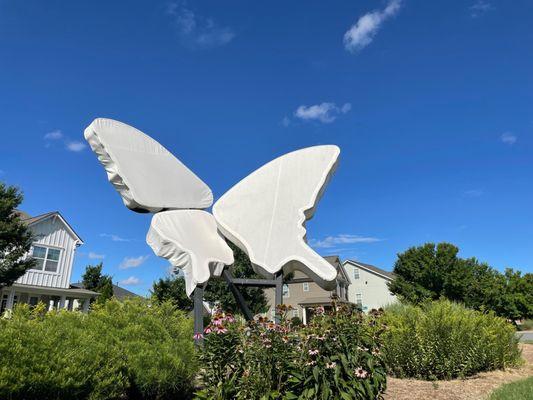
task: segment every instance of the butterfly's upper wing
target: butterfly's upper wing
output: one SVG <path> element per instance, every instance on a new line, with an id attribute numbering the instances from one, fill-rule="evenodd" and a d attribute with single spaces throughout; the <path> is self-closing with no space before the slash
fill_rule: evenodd
<path id="1" fill-rule="evenodd" d="M 217 225 L 212 215 L 206 211 L 198 210 L 173 210 L 160 212 L 153 216 L 146 240 L 153 250 L 155 254 L 169 260 L 172 266 L 180 268 L 184 274 L 187 295 L 191 294 L 197 285 L 207 282 L 211 275 L 220 276 L 224 266 L 232 264 L 234 260 L 232 251 L 224 239 L 217 230 Z"/>
<path id="2" fill-rule="evenodd" d="M 330 289 L 334 287 L 337 274 L 336 269 L 308 246 L 305 240 L 305 222 L 313 216 L 317 204 L 337 164 L 340 150 L 337 146 L 329 145 L 306 148 L 285 155 L 270 162 L 243 179 L 220 198 L 213 207 L 213 212 L 221 233 L 247 253 L 256 271 L 267 277 L 271 277 L 281 270 L 288 273 L 296 269 L 303 271 L 323 288 Z"/>
<path id="3" fill-rule="evenodd" d="M 109 180 L 122 197 L 124 204 L 129 208 L 135 211 L 146 212 L 155 212 L 165 209 L 202 209 L 210 207 L 213 201 L 213 196 L 209 187 L 190 170 L 159 143 L 139 130 L 121 122 L 103 118 L 97 118 L 85 129 L 84 136 L 106 170 Z"/>

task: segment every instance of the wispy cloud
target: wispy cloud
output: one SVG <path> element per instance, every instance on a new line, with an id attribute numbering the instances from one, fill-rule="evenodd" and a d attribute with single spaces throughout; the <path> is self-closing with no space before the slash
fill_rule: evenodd
<path id="1" fill-rule="evenodd" d="M 108 238 L 115 242 L 128 242 L 132 240 L 124 238 L 123 238 L 120 236 L 115 234 L 101 233 L 99 236 L 101 237 Z"/>
<path id="2" fill-rule="evenodd" d="M 504 132 L 500 137 L 501 142 L 508 145 L 513 145 L 517 142 L 518 138 L 517 136 L 509 132 Z"/>
<path id="3" fill-rule="evenodd" d="M 44 139 L 47 140 L 58 140 L 63 138 L 63 135 L 61 130 L 55 130 L 50 132 L 49 132 L 44 135 Z"/>
<path id="4" fill-rule="evenodd" d="M 368 13 L 359 18 L 357 22 L 344 34 L 344 46 L 346 50 L 352 53 L 355 53 L 361 50 L 370 44 L 384 22 L 391 17 L 397 14 L 401 6 L 401 0 L 391 0 L 383 10 L 376 10 Z"/>
<path id="5" fill-rule="evenodd" d="M 328 236 L 321 240 L 315 239 L 309 239 L 309 245 L 316 248 L 332 248 L 340 246 L 347 245 L 363 243 L 373 243 L 378 242 L 383 240 L 378 238 L 358 235 L 346 234 L 339 234 L 335 236 Z"/>
<path id="6" fill-rule="evenodd" d="M 463 195 L 466 197 L 474 198 L 475 197 L 479 197 L 483 195 L 484 193 L 484 191 L 480 189 L 471 189 L 463 192 Z"/>
<path id="7" fill-rule="evenodd" d="M 166 9 L 166 14 L 172 17 L 181 40 L 186 45 L 193 48 L 207 48 L 225 45 L 232 41 L 235 36 L 234 31 L 228 27 L 219 26 L 213 19 L 204 17 L 195 13 L 194 11 L 188 8 L 185 1 L 169 2 Z"/>
<path id="8" fill-rule="evenodd" d="M 289 117 L 285 116 L 282 120 L 281 122 L 282 126 L 287 127 L 289 126 L 291 122 Z"/>
<path id="9" fill-rule="evenodd" d="M 84 150 L 87 146 L 84 142 L 78 141 L 69 141 L 67 142 L 66 143 L 66 149 L 73 152 L 79 152 Z"/>
<path id="10" fill-rule="evenodd" d="M 143 264 L 149 257 L 148 255 L 144 255 L 146 256 L 132 257 L 125 257 L 119 266 L 119 269 L 125 269 L 136 268 Z"/>
<path id="11" fill-rule="evenodd" d="M 93 252 L 89 252 L 88 254 L 88 258 L 91 259 L 104 259 L 105 257 L 105 255 L 104 254 L 100 254 Z"/>
<path id="12" fill-rule="evenodd" d="M 490 2 L 485 0 L 478 0 L 478 1 L 469 7 L 469 10 L 472 18 L 476 18 L 480 16 L 493 9 L 494 8 Z"/>
<path id="13" fill-rule="evenodd" d="M 323 102 L 323 103 L 315 105 L 308 106 L 304 105 L 299 106 L 294 113 L 294 117 L 307 121 L 312 121 L 310 120 L 318 121 L 324 123 L 330 123 L 334 121 L 340 114 L 345 114 L 351 110 L 351 103 L 346 103 L 339 108 L 335 103 L 327 102 Z"/>
<path id="14" fill-rule="evenodd" d="M 126 279 L 119 281 L 119 283 L 120 285 L 129 286 L 137 285 L 141 283 L 140 279 L 134 276 L 131 276 Z"/>

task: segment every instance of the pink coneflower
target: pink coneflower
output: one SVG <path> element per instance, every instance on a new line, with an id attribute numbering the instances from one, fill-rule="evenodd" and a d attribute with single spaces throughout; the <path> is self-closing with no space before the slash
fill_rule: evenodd
<path id="1" fill-rule="evenodd" d="M 326 365 L 325 365 L 327 369 L 332 369 L 336 367 L 336 362 L 328 362 L 330 363 L 326 363 Z"/>
<path id="2" fill-rule="evenodd" d="M 319 354 L 319 350 L 317 349 L 313 349 L 315 350 L 310 350 L 308 351 L 309 355 L 315 355 Z"/>
<path id="3" fill-rule="evenodd" d="M 212 320 L 212 324 L 216 326 L 222 325 L 222 321 L 223 322 L 221 318 L 215 318 Z"/>
<path id="4" fill-rule="evenodd" d="M 381 353 L 379 349 L 373 349 L 372 351 L 372 355 L 377 356 L 381 354 Z"/>
<path id="5" fill-rule="evenodd" d="M 196 340 L 203 339 L 204 337 L 202 333 L 196 333 L 193 335 L 193 339 Z"/>
<path id="6" fill-rule="evenodd" d="M 311 366 L 316 364 L 316 361 L 308 361 L 310 362 L 306 362 L 305 365 L 307 366 Z"/>
<path id="7" fill-rule="evenodd" d="M 318 314 L 324 314 L 325 310 L 323 306 L 320 306 L 315 308 L 315 313 Z"/>
<path id="8" fill-rule="evenodd" d="M 356 377 L 363 379 L 367 377 L 368 376 L 368 372 L 361 367 L 357 367 L 354 372 Z"/>
<path id="9" fill-rule="evenodd" d="M 204 333 L 206 334 L 210 334 L 212 332 L 212 328 L 209 326 L 205 328 Z"/>
<path id="10" fill-rule="evenodd" d="M 220 326 L 216 329 L 216 333 L 219 334 L 223 334 L 227 333 L 227 329 L 225 328 L 221 325 L 222 326 Z"/>

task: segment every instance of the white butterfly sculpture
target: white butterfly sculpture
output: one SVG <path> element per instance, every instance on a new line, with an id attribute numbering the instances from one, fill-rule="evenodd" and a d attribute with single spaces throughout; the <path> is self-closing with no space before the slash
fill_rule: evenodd
<path id="1" fill-rule="evenodd" d="M 156 254 L 169 260 L 172 265 L 182 269 L 185 277 L 187 295 L 191 295 L 197 285 L 206 283 L 211 276 L 220 276 L 225 266 L 234 264 L 233 254 L 223 237 L 231 241 L 248 255 L 255 271 L 267 278 L 272 278 L 281 271 L 286 273 L 301 270 L 323 288 L 329 290 L 335 286 L 337 270 L 307 245 L 305 238 L 305 222 L 313 216 L 318 202 L 337 165 L 340 149 L 336 146 L 330 145 L 310 147 L 286 154 L 266 164 L 239 182 L 219 199 L 213 206 L 213 214 L 203 210 L 213 205 L 213 194 L 208 186 L 158 142 L 135 128 L 114 120 L 97 118 L 85 129 L 84 136 L 106 170 L 109 180 L 121 196 L 125 205 L 134 211 L 154 213 L 147 236 L 147 242 Z"/>

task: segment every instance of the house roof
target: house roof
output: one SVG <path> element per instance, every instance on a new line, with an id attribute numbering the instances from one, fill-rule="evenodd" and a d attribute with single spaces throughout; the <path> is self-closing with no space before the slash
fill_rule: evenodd
<path id="1" fill-rule="evenodd" d="M 386 271 L 370 264 L 363 263 L 359 261 L 351 260 L 346 260 L 343 264 L 350 263 L 358 267 L 366 270 L 375 274 L 380 275 L 390 280 L 394 279 L 394 275 L 392 272 Z"/>
<path id="2" fill-rule="evenodd" d="M 57 211 L 48 212 L 43 214 L 32 217 L 27 213 L 21 210 L 15 210 L 15 212 L 19 217 L 22 221 L 24 223 L 29 226 L 47 219 L 53 216 L 58 216 L 75 237 L 79 240 L 80 244 L 83 244 L 83 240 L 81 238 L 74 230 L 62 215 Z"/>
<path id="3" fill-rule="evenodd" d="M 338 255 L 332 255 L 328 256 L 324 256 L 322 257 L 332 265 L 335 266 L 338 271 L 340 271 L 345 281 L 349 283 L 351 282 L 347 273 Z"/>
<path id="4" fill-rule="evenodd" d="M 128 297 L 142 297 L 137 294 L 132 292 L 117 285 L 113 284 L 113 296 L 117 298 L 118 300 L 122 300 Z M 83 289 L 83 283 L 81 282 L 71 283 L 71 287 L 79 288 Z"/>
<path id="5" fill-rule="evenodd" d="M 33 285 L 22 284 L 18 283 L 14 283 L 12 286 L 13 288 L 17 288 L 21 290 L 30 290 L 34 291 L 50 293 L 65 294 L 68 296 L 82 295 L 84 296 L 88 295 L 89 296 L 98 296 L 101 294 L 96 292 L 77 287 L 63 288 L 50 287 Z"/>

